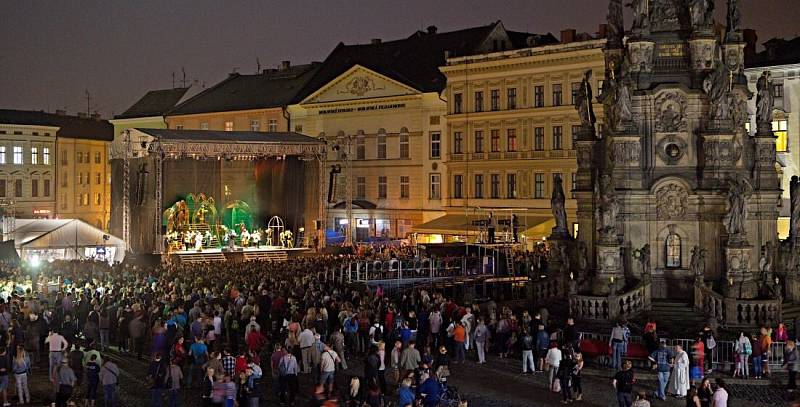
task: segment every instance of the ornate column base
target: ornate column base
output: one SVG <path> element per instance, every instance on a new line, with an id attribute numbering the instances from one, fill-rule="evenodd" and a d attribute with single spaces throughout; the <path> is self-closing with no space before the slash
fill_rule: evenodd
<path id="1" fill-rule="evenodd" d="M 592 291 L 594 295 L 609 295 L 621 291 L 625 285 L 625 281 L 620 246 L 618 243 L 600 242 L 597 247 L 597 265 L 598 269 L 595 277 L 592 283 Z"/>
<path id="2" fill-rule="evenodd" d="M 724 295 L 729 298 L 748 299 L 756 298 L 758 295 L 758 285 L 754 278 L 753 274 L 750 270 L 750 259 L 752 252 L 752 246 L 747 245 L 746 241 L 737 241 L 735 245 L 729 244 L 725 247 L 726 275 L 726 281 L 724 287 Z"/>

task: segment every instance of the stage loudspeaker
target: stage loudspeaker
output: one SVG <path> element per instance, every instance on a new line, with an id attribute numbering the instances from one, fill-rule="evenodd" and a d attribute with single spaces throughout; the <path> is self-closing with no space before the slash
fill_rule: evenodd
<path id="1" fill-rule="evenodd" d="M 315 220 L 315 229 L 319 231 L 320 230 L 322 230 L 322 221 L 320 220 Z"/>

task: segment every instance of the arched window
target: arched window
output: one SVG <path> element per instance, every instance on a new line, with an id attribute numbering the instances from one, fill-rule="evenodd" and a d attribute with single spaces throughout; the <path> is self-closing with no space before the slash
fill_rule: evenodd
<path id="1" fill-rule="evenodd" d="M 681 237 L 673 232 L 671 232 L 667 237 L 665 241 L 665 258 L 666 262 L 665 266 L 668 268 L 677 268 L 681 267 Z"/>

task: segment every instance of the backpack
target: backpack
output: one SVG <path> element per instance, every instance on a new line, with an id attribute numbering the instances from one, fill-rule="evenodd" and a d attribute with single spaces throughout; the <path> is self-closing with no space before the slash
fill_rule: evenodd
<path id="1" fill-rule="evenodd" d="M 234 318 L 232 322 L 231 323 L 231 329 L 234 330 L 239 330 L 239 320 L 235 318 Z"/>
<path id="2" fill-rule="evenodd" d="M 715 348 L 717 344 L 713 335 L 709 335 L 707 342 L 707 346 L 710 350 Z"/>
<path id="3" fill-rule="evenodd" d="M 373 341 L 376 342 L 381 342 L 383 338 L 383 327 L 380 325 L 376 325 L 375 327 L 374 325 Z"/>
<path id="4" fill-rule="evenodd" d="M 286 362 L 285 364 L 286 358 L 286 356 L 284 356 L 279 363 L 278 370 L 279 377 L 280 376 L 285 376 L 287 375 L 288 367 Z"/>

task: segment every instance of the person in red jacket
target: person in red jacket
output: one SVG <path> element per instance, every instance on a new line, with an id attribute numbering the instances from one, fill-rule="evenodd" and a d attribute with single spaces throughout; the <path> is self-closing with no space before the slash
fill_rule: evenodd
<path id="1" fill-rule="evenodd" d="M 261 334 L 260 329 L 257 328 L 250 331 L 246 338 L 246 343 L 250 352 L 256 354 L 260 352 L 266 341 L 263 335 Z"/>

